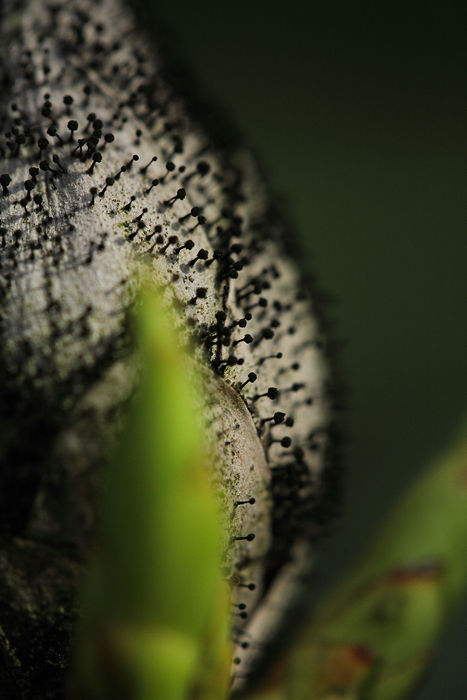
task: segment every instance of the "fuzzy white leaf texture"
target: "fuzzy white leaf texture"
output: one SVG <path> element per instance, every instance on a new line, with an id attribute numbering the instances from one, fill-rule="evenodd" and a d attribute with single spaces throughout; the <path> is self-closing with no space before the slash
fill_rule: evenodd
<path id="1" fill-rule="evenodd" d="M 279 212 L 251 153 L 235 140 L 221 146 L 205 125 L 199 108 L 194 117 L 189 104 L 166 78 L 164 59 L 122 0 L 3 0 L 0 42 L 2 58 L 0 119 L 0 354 L 1 410 L 0 535 L 5 565 L 1 564 L 2 606 L 8 611 L 0 633 L 0 646 L 5 659 L 4 684 L 11 696 L 40 699 L 60 696 L 76 615 L 75 597 L 80 569 L 86 561 L 96 529 L 108 455 L 118 436 L 127 403 L 138 383 L 138 366 L 127 318 L 138 291 L 138 271 L 144 268 L 164 294 L 186 345 L 192 349 L 203 380 L 202 422 L 215 466 L 212 477 L 222 513 L 225 542 L 222 567 L 232 589 L 233 688 L 240 691 L 267 666 L 308 589 L 317 543 L 338 492 L 332 435 L 335 422 L 334 377 L 315 287 L 304 280 L 293 251 L 294 233 Z M 35 561 L 35 581 L 21 575 Z M 6 572 L 18 571 L 14 586 Z"/>

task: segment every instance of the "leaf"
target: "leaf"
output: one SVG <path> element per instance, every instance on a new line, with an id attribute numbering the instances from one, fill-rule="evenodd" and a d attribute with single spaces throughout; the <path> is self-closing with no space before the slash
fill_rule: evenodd
<path id="1" fill-rule="evenodd" d="M 282 670 L 273 683 L 270 679 L 256 692 L 248 696 L 249 700 L 393 700 L 405 698 L 421 680 L 432 662 L 434 646 L 449 617 L 467 591 L 467 421 L 458 438 L 413 485 L 395 508 L 364 560 L 342 584 L 323 601 L 301 639 L 282 663 Z"/>
<path id="2" fill-rule="evenodd" d="M 228 640 L 228 593 L 220 573 L 221 545 L 219 519 L 206 465 L 201 433 L 193 398 L 192 365 L 168 321 L 166 312 L 155 294 L 146 288 L 141 295 L 136 325 L 142 365 L 140 388 L 132 404 L 125 430 L 110 469 L 99 544 L 88 578 L 84 600 L 83 622 L 71 690 L 71 698 L 114 698 L 182 700 L 202 691 L 202 699 L 208 699 L 212 684 L 218 698 L 225 696 L 231 650 Z"/>

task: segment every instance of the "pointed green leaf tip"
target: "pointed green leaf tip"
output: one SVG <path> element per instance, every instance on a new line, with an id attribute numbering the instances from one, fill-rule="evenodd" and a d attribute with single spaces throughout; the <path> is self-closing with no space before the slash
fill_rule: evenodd
<path id="1" fill-rule="evenodd" d="M 289 655 L 276 666 L 276 677 L 269 678 L 262 688 L 248 696 L 248 700 L 402 700 L 409 697 L 431 665 L 435 645 L 450 615 L 467 591 L 467 419 L 455 443 L 427 469 L 397 505 L 362 563 L 349 578 L 323 601 L 304 635 Z"/>
<path id="2" fill-rule="evenodd" d="M 88 576 L 83 603 L 83 619 L 69 695 L 74 700 L 179 700 L 196 697 L 200 700 L 222 699 L 226 693 L 230 652 L 228 637 L 228 592 L 220 574 L 221 548 L 220 526 L 203 450 L 200 425 L 196 418 L 191 379 L 194 369 L 185 355 L 156 293 L 146 288 L 141 295 L 136 318 L 136 330 L 142 366 L 140 387 L 130 409 L 126 427 L 110 468 L 98 548 Z"/>

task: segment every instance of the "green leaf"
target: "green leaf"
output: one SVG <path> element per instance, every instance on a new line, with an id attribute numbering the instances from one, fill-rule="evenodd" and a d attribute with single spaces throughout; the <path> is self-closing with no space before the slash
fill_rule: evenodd
<path id="1" fill-rule="evenodd" d="M 414 485 L 395 509 L 363 563 L 343 585 L 323 603 L 314 622 L 294 654 L 291 666 L 290 698 L 297 700 L 316 698 L 330 700 L 336 696 L 372 700 L 397 700 L 406 696 L 426 671 L 431 660 L 433 647 L 450 614 L 467 591 L 467 424 L 456 443 L 430 467 Z"/>
<path id="2" fill-rule="evenodd" d="M 427 671 L 432 659 L 434 646 L 448 618 L 467 591 L 467 420 L 457 441 L 418 479 L 394 510 L 363 561 L 341 586 L 323 601 L 302 637 L 287 657 L 281 661 L 280 671 L 250 696 L 248 700 L 400 700 L 409 694 Z"/>
<path id="3" fill-rule="evenodd" d="M 136 320 L 136 333 L 142 365 L 140 387 L 131 407 L 124 432 L 110 468 L 98 547 L 89 574 L 84 597 L 83 618 L 70 694 L 72 698 L 106 700 L 123 697 L 132 700 L 178 700 L 195 697 L 209 700 L 211 692 L 219 699 L 225 697 L 230 653 L 228 638 L 228 594 L 220 573 L 221 539 L 219 520 L 203 448 L 202 431 L 193 397 L 193 362 L 180 348 L 180 343 L 156 294 L 147 288 L 141 294 Z"/>

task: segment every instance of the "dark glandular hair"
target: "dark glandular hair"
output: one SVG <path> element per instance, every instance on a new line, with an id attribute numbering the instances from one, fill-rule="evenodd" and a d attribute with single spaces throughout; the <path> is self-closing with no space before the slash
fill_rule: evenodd
<path id="1" fill-rule="evenodd" d="M 127 402 L 137 384 L 137 365 L 127 317 L 136 297 L 140 270 L 144 268 L 177 309 L 174 319 L 202 369 L 207 442 L 214 458 L 213 481 L 224 511 L 225 555 L 222 567 L 232 586 L 235 688 L 241 688 L 263 668 L 283 634 L 312 569 L 316 539 L 333 512 L 338 493 L 332 436 L 334 422 L 333 379 L 317 301 L 289 253 L 292 233 L 282 219 L 250 153 L 241 146 L 219 147 L 165 78 L 163 60 L 119 0 L 5 0 L 1 41 L 3 56 L 0 150 L 0 421 L 1 425 L 0 534 L 4 545 L 0 568 L 4 620 L 0 642 L 5 660 L 5 688 L 29 698 L 59 697 L 77 613 L 75 598 L 80 568 L 86 561 L 98 520 L 100 497 L 109 451 L 117 438 Z M 35 572 L 26 581 L 23 571 Z"/>

